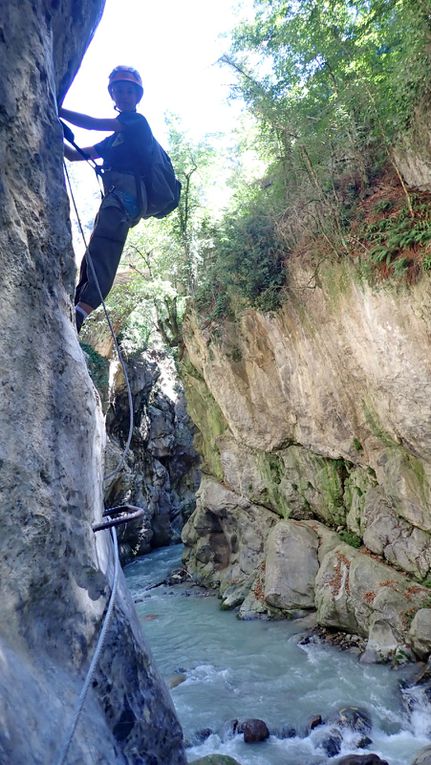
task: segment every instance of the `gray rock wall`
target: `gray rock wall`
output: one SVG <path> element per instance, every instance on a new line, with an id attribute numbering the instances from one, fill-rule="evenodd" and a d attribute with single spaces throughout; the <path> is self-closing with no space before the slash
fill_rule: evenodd
<path id="1" fill-rule="evenodd" d="M 127 360 L 128 375 L 133 399 L 134 425 L 130 448 L 124 467 L 113 479 L 105 483 L 105 506 L 110 507 L 128 502 L 145 510 L 145 518 L 125 525 L 119 532 L 122 560 L 126 561 L 153 548 L 179 542 L 183 524 L 195 508 L 195 493 L 199 484 L 199 456 L 193 445 L 193 424 L 187 413 L 184 392 L 172 357 L 161 350 L 151 349 Z M 109 475 L 121 455 L 121 450 L 127 440 L 129 428 L 129 409 L 127 391 L 122 372 L 112 375 L 113 382 L 106 419 L 106 425 L 109 441 L 107 450 L 106 471 Z M 111 370 L 118 363 L 111 360 Z"/>
<path id="2" fill-rule="evenodd" d="M 237 597 L 228 599 L 226 605 L 243 603 L 239 614 L 271 614 L 275 608 L 288 613 L 314 609 L 321 624 L 369 636 L 369 656 L 388 657 L 403 643 L 422 655 L 430 646 L 426 633 L 431 591 L 431 285 L 427 272 L 415 285 L 372 287 L 360 278 L 348 258 L 338 262 L 322 261 L 317 277 L 304 257 L 289 259 L 289 286 L 282 309 L 266 316 L 250 308 L 233 323 L 226 322 L 217 340 L 190 313 L 186 329 L 187 362 L 183 368 L 191 414 L 203 434 L 197 443 L 205 445 L 204 471 L 220 484 L 218 510 L 208 503 L 205 485 L 199 493 L 197 509 L 184 530 L 188 564 L 199 578 L 202 574 L 202 532 L 206 540 L 205 580 L 213 587 L 228 580 L 236 565 L 230 547 L 225 566 L 215 566 L 210 534 L 211 524 L 232 515 L 230 507 L 248 504 L 250 518 L 243 522 L 240 511 L 235 513 L 238 524 L 249 524 L 261 537 L 261 550 L 256 560 L 256 576 L 251 583 L 244 574 L 237 583 Z M 320 521 L 340 543 L 349 543 L 354 559 L 344 566 L 319 545 L 318 566 L 309 533 L 292 525 L 283 533 L 281 523 Z M 340 566 L 341 588 L 320 586 L 326 565 L 332 570 Z M 368 572 L 384 567 L 364 594 L 353 571 Z M 393 601 L 393 613 L 401 612 L 393 634 L 386 596 Z M 386 590 L 382 582 L 396 580 L 400 571 L 404 582 Z M 397 597 L 402 590 L 412 598 L 409 607 Z M 269 531 L 268 512 L 277 526 Z M 244 545 L 244 533 L 240 530 L 236 538 Z M 414 620 L 416 611 L 423 609 L 423 615 Z"/>
<path id="3" fill-rule="evenodd" d="M 3 169 L 0 184 L 0 433 L 0 578 L 3 592 L 0 602 L 0 761 L 17 765 L 36 765 L 54 761 L 72 715 L 95 644 L 112 582 L 112 546 L 106 532 L 95 538 L 90 525 L 102 512 L 101 480 L 104 433 L 98 405 L 72 322 L 71 301 L 75 272 L 62 163 L 62 131 L 56 117 L 56 93 L 64 95 L 103 9 L 100 0 L 36 0 L 30 4 L 11 0 L 1 5 L 0 162 Z M 185 763 L 180 731 L 169 697 L 151 662 L 125 588 L 121 582 L 115 617 L 101 661 L 71 748 L 70 763 Z"/>

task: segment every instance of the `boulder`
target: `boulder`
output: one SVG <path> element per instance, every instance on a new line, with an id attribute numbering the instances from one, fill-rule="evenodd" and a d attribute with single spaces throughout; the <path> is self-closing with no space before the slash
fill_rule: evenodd
<path id="1" fill-rule="evenodd" d="M 271 527 L 277 520 L 277 516 L 266 509 L 253 504 L 245 498 L 230 491 L 216 481 L 209 478 L 203 478 L 198 494 L 196 509 L 184 527 L 182 537 L 185 547 L 184 558 L 188 569 L 198 583 L 208 587 L 220 588 L 222 596 L 225 589 L 231 597 L 232 586 L 240 587 L 250 579 L 250 586 L 255 573 L 264 558 L 264 542 Z"/>
<path id="2" fill-rule="evenodd" d="M 325 752 L 329 758 L 336 756 L 341 751 L 342 741 L 342 735 L 338 728 L 331 728 L 323 737 L 320 742 L 320 746 Z"/>
<path id="3" fill-rule="evenodd" d="M 265 722 L 259 719 L 250 718 L 239 724 L 236 731 L 243 734 L 245 744 L 246 743 L 254 743 L 266 740 L 270 734 L 269 730 Z"/>
<path id="4" fill-rule="evenodd" d="M 369 713 L 364 709 L 357 707 L 347 706 L 339 709 L 335 715 L 331 716 L 330 721 L 331 722 L 342 728 L 348 728 L 353 731 L 363 734 L 367 734 L 371 731 L 372 723 Z"/>
<path id="5" fill-rule="evenodd" d="M 322 715 L 313 715 L 308 721 L 307 725 L 307 729 L 309 732 L 322 725 L 323 724 L 323 720 L 321 716 Z"/>
<path id="6" fill-rule="evenodd" d="M 346 545 L 342 544 L 331 551 L 324 557 L 316 579 L 316 603 L 319 623 L 325 626 L 333 627 L 370 638 L 370 648 L 378 660 L 386 660 L 392 657 L 398 646 L 403 646 L 407 642 L 412 615 L 421 608 L 429 603 L 429 591 L 388 566 L 377 561 L 369 556 Z"/>
<path id="7" fill-rule="evenodd" d="M 294 521 L 280 521 L 270 530 L 266 543 L 265 587 L 264 594 L 265 601 L 272 606 L 283 609 L 309 609 L 314 608 L 314 587 L 315 579 L 319 566 L 317 556 L 319 539 L 315 532 L 300 522 Z"/>

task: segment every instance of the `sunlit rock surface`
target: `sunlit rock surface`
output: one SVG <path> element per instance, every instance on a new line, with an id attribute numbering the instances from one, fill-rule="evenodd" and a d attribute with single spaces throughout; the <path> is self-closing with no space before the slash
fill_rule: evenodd
<path id="1" fill-rule="evenodd" d="M 1 519 L 0 552 L 0 762 L 18 765 L 45 765 L 56 760 L 68 730 L 94 649 L 109 594 L 113 571 L 112 546 L 107 531 L 95 537 L 90 526 L 102 513 L 101 481 L 104 434 L 100 411 L 72 322 L 71 302 L 75 273 L 62 164 L 62 132 L 56 116 L 56 93 L 64 96 L 103 9 L 100 0 L 47 2 L 40 0 L 27 4 L 12 0 L 2 4 L 0 110 L 2 180 L 0 184 L 0 383 L 1 387 L 0 504 Z M 180 730 L 168 695 L 153 666 L 121 576 L 112 625 L 69 754 L 69 762 L 89 763 L 185 763 Z"/>
<path id="2" fill-rule="evenodd" d="M 261 613 L 276 602 L 287 610 L 295 604 L 295 556 L 304 573 L 303 592 L 297 603 L 311 604 L 310 583 L 316 559 L 304 537 L 292 558 L 291 534 L 269 529 L 268 512 L 277 520 L 324 523 L 351 552 L 350 573 L 358 566 L 372 579 L 364 605 L 358 579 L 345 572 L 345 581 L 349 583 L 348 603 L 333 602 L 329 590 L 321 587 L 339 564 L 339 558 L 319 552 L 319 571 L 313 585 L 319 622 L 369 636 L 374 652 L 389 656 L 399 644 L 417 645 L 424 655 L 426 619 L 418 619 L 421 636 L 408 632 L 416 611 L 429 605 L 431 570 L 431 291 L 428 273 L 416 285 L 373 288 L 361 280 L 347 258 L 337 263 L 322 262 L 316 273 L 302 257 L 289 260 L 288 285 L 282 309 L 266 316 L 250 308 L 234 323 L 226 322 L 216 340 L 190 313 L 186 326 L 187 361 L 184 368 L 190 412 L 198 428 L 206 457 L 204 470 L 242 501 L 254 504 L 252 527 L 257 528 L 262 507 L 266 517 L 261 526 L 265 550 L 260 560 L 259 586 L 254 585 L 253 609 Z M 187 547 L 198 549 L 190 529 L 206 508 L 203 495 L 184 537 Z M 389 636 L 389 595 L 394 613 L 400 611 Z M 380 583 L 392 579 L 398 584 L 390 591 Z M 189 562 L 195 559 L 194 549 L 186 549 Z M 227 569 L 217 575 L 222 581 L 228 577 Z M 409 608 L 404 598 L 406 590 L 411 597 Z"/>

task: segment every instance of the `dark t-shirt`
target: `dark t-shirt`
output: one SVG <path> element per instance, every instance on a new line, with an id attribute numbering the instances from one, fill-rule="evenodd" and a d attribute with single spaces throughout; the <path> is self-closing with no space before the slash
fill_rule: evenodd
<path id="1" fill-rule="evenodd" d="M 104 169 L 110 169 L 120 172 L 139 174 L 145 179 L 149 177 L 149 172 L 153 142 L 153 137 L 150 126 L 144 116 L 133 111 L 119 113 L 117 118 L 122 124 L 122 130 L 113 134 L 95 145 L 98 155 L 104 159 L 103 165 Z"/>

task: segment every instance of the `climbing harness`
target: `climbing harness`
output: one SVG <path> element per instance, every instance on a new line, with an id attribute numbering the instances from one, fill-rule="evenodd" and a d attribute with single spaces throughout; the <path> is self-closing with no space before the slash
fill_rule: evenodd
<path id="1" fill-rule="evenodd" d="M 103 199 L 104 193 L 102 180 L 103 176 L 103 171 L 101 166 L 88 154 L 80 147 L 76 144 L 73 131 L 60 119 L 59 121 L 62 127 L 64 137 L 75 149 L 95 172 L 101 195 Z M 67 169 L 64 163 L 65 170 L 71 192 L 70 182 L 67 173 Z M 77 213 L 76 206 L 74 205 L 78 220 L 78 224 L 80 225 L 79 217 Z M 85 237 L 83 237 L 86 248 Z"/>
<path id="2" fill-rule="evenodd" d="M 64 765 L 85 701 L 92 680 L 105 642 L 107 632 L 112 616 L 116 593 L 120 566 L 117 535 L 115 527 L 119 525 L 143 516 L 145 510 L 131 505 L 124 505 L 105 509 L 102 522 L 93 525 L 93 531 L 97 532 L 109 528 L 114 550 L 114 572 L 110 597 L 92 660 L 89 667 L 79 696 L 71 723 L 59 755 L 55 761 L 55 765 Z M 123 372 L 127 389 L 129 409 L 129 428 L 128 437 L 120 460 L 115 469 L 105 477 L 105 481 L 109 480 L 117 474 L 123 466 L 129 450 L 133 431 L 133 402 L 127 368 L 118 343 L 101 291 L 100 286 L 87 244 L 85 235 L 77 207 L 69 174 L 65 162 L 64 168 L 70 195 L 86 251 L 87 260 L 91 269 L 114 344 Z M 90 159 L 84 152 L 80 152 L 91 165 Z M 97 167 L 96 174 L 100 178 L 100 167 L 94 163 Z M 74 144 L 78 152 L 79 148 Z"/>

